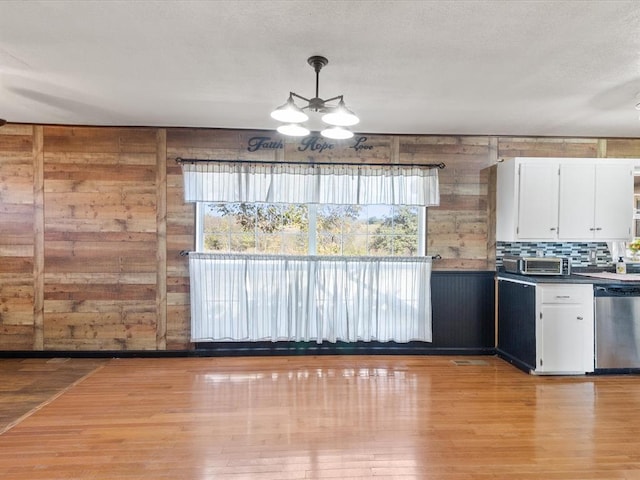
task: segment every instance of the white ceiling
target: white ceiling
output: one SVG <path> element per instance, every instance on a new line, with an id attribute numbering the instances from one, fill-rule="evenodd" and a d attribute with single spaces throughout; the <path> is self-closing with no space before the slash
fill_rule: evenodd
<path id="1" fill-rule="evenodd" d="M 65 124 L 171 126 L 272 129 L 278 125 L 268 114 L 285 101 L 290 91 L 312 98 L 316 77 L 306 58 L 324 54 L 330 61 L 320 74 L 320 97 L 326 98 L 341 94 L 362 120 L 354 129 L 364 133 L 530 135 L 640 137 L 639 111 L 634 108 L 640 88 L 640 1 L 512 0 L 391 1 L 387 0 L 315 0 L 179 1 L 175 0 L 33 1 L 0 0 L 0 116 L 11 122 Z"/>

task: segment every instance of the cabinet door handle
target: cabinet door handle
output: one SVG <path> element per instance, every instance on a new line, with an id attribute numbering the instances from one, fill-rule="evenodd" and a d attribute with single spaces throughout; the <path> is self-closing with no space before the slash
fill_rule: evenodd
<path id="1" fill-rule="evenodd" d="M 593 228 L 588 229 L 591 231 L 595 231 L 597 229 Z"/>
<path id="2" fill-rule="evenodd" d="M 568 295 L 557 295 L 556 298 L 560 299 L 564 298 L 569 299 L 567 298 L 572 298 Z"/>
<path id="3" fill-rule="evenodd" d="M 602 229 L 601 227 L 598 227 L 594 230 L 599 231 L 603 230 Z"/>
<path id="4" fill-rule="evenodd" d="M 583 320 L 583 317 L 582 316 L 578 316 L 577 319 L 578 320 Z"/>
<path id="5" fill-rule="evenodd" d="M 552 227 L 551 226 L 550 231 L 555 231 L 556 229 L 556 227 Z"/>

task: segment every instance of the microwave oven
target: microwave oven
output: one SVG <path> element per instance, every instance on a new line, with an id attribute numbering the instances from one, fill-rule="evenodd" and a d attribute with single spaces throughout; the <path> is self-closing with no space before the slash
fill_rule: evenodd
<path id="1" fill-rule="evenodd" d="M 533 257 L 511 256 L 505 256 L 503 260 L 503 264 L 506 272 L 530 275 L 570 275 L 571 271 L 570 259 L 565 257 Z"/>

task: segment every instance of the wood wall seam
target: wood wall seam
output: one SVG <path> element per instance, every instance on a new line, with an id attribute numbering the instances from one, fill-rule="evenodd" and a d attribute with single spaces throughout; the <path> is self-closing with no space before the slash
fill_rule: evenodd
<path id="1" fill-rule="evenodd" d="M 607 156 L 607 140 L 605 139 L 598 139 L 597 153 L 597 157 L 600 158 L 606 158 Z"/>
<path id="2" fill-rule="evenodd" d="M 45 226 L 44 213 L 44 139 L 42 126 L 33 126 L 33 181 L 34 203 L 34 242 L 33 281 L 34 343 L 33 347 L 36 351 L 44 349 L 44 292 L 45 288 L 44 275 L 45 271 L 44 250 L 44 230 Z"/>
<path id="3" fill-rule="evenodd" d="M 156 350 L 166 350 L 167 344 L 167 142 L 166 129 L 158 129 L 156 136 L 157 159 L 156 166 L 156 213 L 157 249 L 156 258 L 157 262 L 156 301 Z"/>

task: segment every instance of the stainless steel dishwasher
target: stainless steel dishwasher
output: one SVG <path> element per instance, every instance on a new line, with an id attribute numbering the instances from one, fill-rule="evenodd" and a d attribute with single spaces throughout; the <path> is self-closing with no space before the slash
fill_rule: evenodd
<path id="1" fill-rule="evenodd" d="M 618 284 L 609 286 L 594 286 L 595 306 L 595 369 L 640 369 L 640 286 L 622 286 Z"/>

